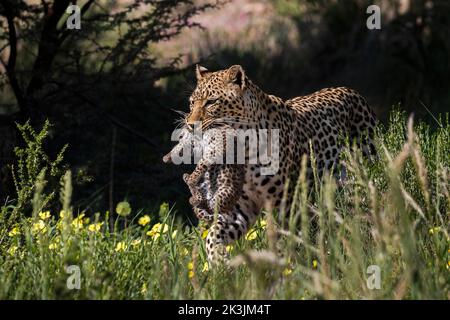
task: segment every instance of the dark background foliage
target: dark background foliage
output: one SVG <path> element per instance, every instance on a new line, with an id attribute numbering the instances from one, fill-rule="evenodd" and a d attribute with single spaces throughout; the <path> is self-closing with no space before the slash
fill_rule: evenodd
<path id="1" fill-rule="evenodd" d="M 161 202 L 177 203 L 178 213 L 192 216 L 186 202 L 188 192 L 181 179 L 181 173 L 192 168 L 164 165 L 160 159 L 171 147 L 170 137 L 176 119 L 180 117 L 174 110 L 187 111 L 187 98 L 195 83 L 192 65 L 199 62 L 212 69 L 225 68 L 233 64 L 241 64 L 252 79 L 266 91 L 285 98 L 309 93 L 322 87 L 347 85 L 356 89 L 366 96 L 381 120 L 385 120 L 392 105 L 401 103 L 401 107 L 436 126 L 432 114 L 447 111 L 450 101 L 450 70 L 449 61 L 450 39 L 450 4 L 446 1 L 432 0 L 376 1 L 382 8 L 382 30 L 368 30 L 366 26 L 366 8 L 373 2 L 361 0 L 333 1 L 291 0 L 255 1 L 246 0 L 225 2 L 137 0 L 133 1 L 3 0 L 0 4 L 0 94 L 0 202 L 16 198 L 8 165 L 14 162 L 13 147 L 22 143 L 15 127 L 15 122 L 22 123 L 29 119 L 35 128 L 40 128 L 46 118 L 52 123 L 51 138 L 45 146 L 49 154 L 54 156 L 65 144 L 69 144 L 65 157 L 66 166 L 72 169 L 74 177 L 74 206 L 91 211 L 114 209 L 116 202 L 128 199 L 133 207 L 151 211 Z M 68 30 L 65 26 L 67 6 L 74 2 L 82 8 L 81 30 Z"/>

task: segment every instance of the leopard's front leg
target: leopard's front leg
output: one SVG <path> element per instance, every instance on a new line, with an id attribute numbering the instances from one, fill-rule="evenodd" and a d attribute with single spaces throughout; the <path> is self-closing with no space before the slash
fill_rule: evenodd
<path id="1" fill-rule="evenodd" d="M 250 202 L 240 198 L 231 212 L 224 214 L 219 213 L 209 230 L 206 240 L 206 249 L 208 260 L 212 265 L 217 265 L 223 262 L 228 262 L 229 257 L 226 246 L 231 244 L 247 233 L 248 229 L 255 223 L 257 214 Z"/>
<path id="2" fill-rule="evenodd" d="M 195 214 L 198 219 L 207 223 L 207 224 L 211 224 L 214 220 L 214 214 L 205 208 L 203 207 L 195 206 L 194 205 L 193 210 Z"/>

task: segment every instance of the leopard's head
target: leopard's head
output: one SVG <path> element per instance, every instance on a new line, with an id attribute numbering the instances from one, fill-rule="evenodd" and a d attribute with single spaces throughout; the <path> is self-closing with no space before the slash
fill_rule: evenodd
<path id="1" fill-rule="evenodd" d="M 197 85 L 190 98 L 190 113 L 186 116 L 185 120 L 188 127 L 193 128 L 194 124 L 200 122 L 202 131 L 219 124 L 228 123 L 245 122 L 252 106 L 251 100 L 248 95 L 251 95 L 250 82 L 243 69 L 240 65 L 234 65 L 227 69 L 214 72 L 209 71 L 205 68 L 197 65 L 196 69 Z"/>

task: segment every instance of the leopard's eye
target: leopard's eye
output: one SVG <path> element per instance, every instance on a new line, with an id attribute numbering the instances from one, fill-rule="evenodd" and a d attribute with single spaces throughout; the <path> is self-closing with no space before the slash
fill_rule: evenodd
<path id="1" fill-rule="evenodd" d="M 218 99 L 208 99 L 205 105 L 207 107 L 211 106 L 215 104 L 220 100 Z"/>

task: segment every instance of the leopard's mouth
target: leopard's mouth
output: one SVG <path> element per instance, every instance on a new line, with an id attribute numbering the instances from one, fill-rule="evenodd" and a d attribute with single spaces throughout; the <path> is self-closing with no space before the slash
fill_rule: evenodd
<path id="1" fill-rule="evenodd" d="M 216 126 L 219 125 L 214 118 L 209 118 L 211 119 L 205 119 L 198 124 L 196 123 L 188 123 L 187 119 L 185 122 L 186 126 L 189 131 L 189 132 L 193 132 L 196 126 L 200 128 L 200 130 L 204 131 L 211 128 Z"/>
<path id="2" fill-rule="evenodd" d="M 188 130 L 188 131 L 192 133 L 194 129 L 194 126 L 186 122 L 186 127 Z"/>
<path id="3" fill-rule="evenodd" d="M 246 118 L 237 116 L 232 116 L 234 117 L 207 118 L 203 119 L 200 124 L 200 130 L 204 131 L 212 128 L 219 127 L 223 125 L 224 125 L 247 124 L 245 125 L 253 124 L 253 122 L 247 120 Z M 191 123 L 192 124 L 188 123 L 187 118 L 185 121 L 187 127 L 190 132 L 194 131 L 196 125 Z"/>
<path id="4" fill-rule="evenodd" d="M 220 124 L 216 122 L 216 119 L 205 119 L 201 124 L 201 129 L 204 131 L 212 128 L 215 127 L 219 126 Z"/>
<path id="5" fill-rule="evenodd" d="M 189 123 L 186 118 L 185 121 L 185 126 L 190 133 L 193 133 L 195 128 L 198 127 L 198 122 L 193 123 Z"/>

